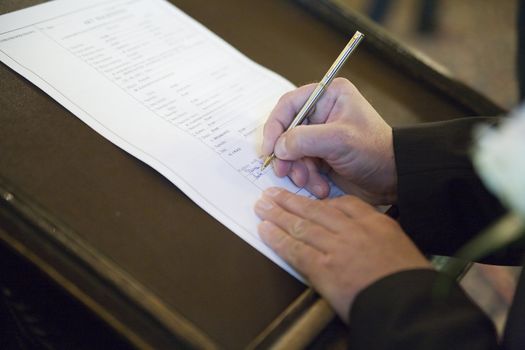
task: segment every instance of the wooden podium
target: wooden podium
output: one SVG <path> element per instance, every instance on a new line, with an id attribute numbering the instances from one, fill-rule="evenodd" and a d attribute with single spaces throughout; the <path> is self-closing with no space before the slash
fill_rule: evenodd
<path id="1" fill-rule="evenodd" d="M 344 327 L 337 320 L 322 329 L 334 316 L 319 303 L 316 295 L 212 218 L 157 172 L 104 139 L 47 95 L 2 64 L 0 72 L 0 241 L 3 247 L 37 268 L 46 276 L 138 348 L 266 348 L 285 339 L 291 327 L 310 318 L 317 320 L 321 331 L 344 335 Z M 272 0 L 258 1 L 228 0 L 221 1 L 181 0 L 172 2 L 252 59 L 299 85 L 319 79 L 357 28 L 368 36 L 341 73 L 355 84 L 388 122 L 395 125 L 480 114 L 494 114 L 502 111 L 499 107 L 420 60 L 367 20 L 329 1 L 306 1 Z M 10 0 L 0 2 L 1 14 L 42 2 L 37 0 Z M 316 333 L 297 333 L 309 343 Z"/>

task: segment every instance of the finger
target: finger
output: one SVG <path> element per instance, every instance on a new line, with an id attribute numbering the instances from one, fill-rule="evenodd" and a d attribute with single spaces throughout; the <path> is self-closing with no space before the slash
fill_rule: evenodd
<path id="1" fill-rule="evenodd" d="M 313 194 L 318 198 L 325 198 L 329 195 L 330 187 L 328 182 L 325 177 L 322 176 L 319 169 L 319 162 L 314 159 L 310 158 L 304 158 L 304 164 L 307 169 L 308 175 L 307 181 L 305 185 L 306 189 Z"/>
<path id="2" fill-rule="evenodd" d="M 274 203 L 285 211 L 303 219 L 306 219 L 321 226 L 333 233 L 338 232 L 344 225 L 352 225 L 347 216 L 343 213 L 329 206 L 323 201 L 315 200 L 291 193 L 280 188 L 272 187 L 263 192 L 263 199 Z M 285 229 L 285 218 L 280 218 L 284 222 L 281 224 L 277 223 L 276 220 L 271 220 Z"/>
<path id="3" fill-rule="evenodd" d="M 293 162 L 290 171 L 289 175 L 288 175 L 292 181 L 295 185 L 301 188 L 305 186 L 306 185 L 309 178 L 308 168 L 305 164 L 305 160 L 300 160 Z"/>
<path id="4" fill-rule="evenodd" d="M 376 213 L 376 209 L 372 206 L 355 196 L 350 195 L 347 195 L 331 199 L 327 201 L 328 206 L 335 208 L 342 212 L 348 216 L 354 218 L 360 218 L 368 215 L 372 213 Z"/>
<path id="5" fill-rule="evenodd" d="M 315 87 L 315 84 L 310 84 L 284 94 L 279 100 L 274 108 L 271 112 L 264 126 L 263 132 L 262 153 L 264 155 L 268 155 L 272 153 L 274 148 L 275 142 L 280 135 L 284 132 Z"/>
<path id="6" fill-rule="evenodd" d="M 278 138 L 288 127 L 299 111 L 303 106 L 317 85 L 318 84 L 308 84 L 287 93 L 282 96 L 270 114 L 263 130 L 262 155 L 270 155 L 274 149 L 275 143 Z M 329 88 L 323 95 L 308 115 L 308 120 L 310 124 L 321 124 L 326 122 L 338 98 L 337 97 L 342 91 L 340 82 L 335 83 L 335 88 Z"/>
<path id="7" fill-rule="evenodd" d="M 279 206 L 275 203 L 263 197 L 255 204 L 255 212 L 262 220 L 270 222 L 294 238 L 320 251 L 327 252 L 331 246 L 333 237 L 331 232 L 315 223 L 307 219 L 302 218 L 290 213 Z"/>
<path id="8" fill-rule="evenodd" d="M 326 123 L 329 117 L 339 110 L 339 107 L 343 106 L 348 103 L 348 100 L 355 98 L 356 93 L 359 95 L 357 88 L 349 81 L 347 79 L 339 77 L 333 80 L 333 81 L 319 100 L 315 105 L 313 111 L 308 116 L 309 124 L 321 124 Z"/>
<path id="9" fill-rule="evenodd" d="M 296 186 L 301 188 L 304 187 L 318 198 L 325 198 L 329 195 L 330 187 L 328 181 L 320 174 L 314 159 L 307 158 L 291 162 L 279 160 L 274 160 L 274 171 L 279 177 L 288 176 Z"/>
<path id="10" fill-rule="evenodd" d="M 317 268 L 319 259 L 323 257 L 324 253 L 308 245 L 301 241 L 294 238 L 277 226 L 268 221 L 262 221 L 259 225 L 258 230 L 261 238 L 266 245 L 267 245 L 288 263 L 298 270 L 305 278 L 310 279 L 311 273 L 313 271 Z"/>
<path id="11" fill-rule="evenodd" d="M 288 176 L 292 167 L 293 162 L 289 161 L 285 161 L 275 158 L 272 162 L 272 166 L 276 175 L 280 177 Z"/>
<path id="12" fill-rule="evenodd" d="M 329 162 L 331 159 L 335 159 L 343 152 L 347 151 L 351 136 L 341 125 L 335 124 L 320 124 L 307 126 L 301 125 L 286 132 L 277 140 L 274 151 L 277 158 L 284 160 L 295 160 L 307 157 L 321 158 Z"/>

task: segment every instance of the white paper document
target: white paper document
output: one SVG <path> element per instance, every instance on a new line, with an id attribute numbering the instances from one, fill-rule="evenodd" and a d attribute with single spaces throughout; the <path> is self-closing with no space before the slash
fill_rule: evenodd
<path id="1" fill-rule="evenodd" d="M 160 172 L 206 211 L 251 245 L 299 279 L 299 275 L 261 242 L 256 229 L 259 220 L 253 212 L 253 207 L 262 190 L 271 186 L 280 186 L 297 193 L 308 195 L 306 191 L 296 187 L 287 179 L 278 179 L 270 168 L 260 171 L 261 161 L 258 152 L 263 123 L 279 97 L 294 86 L 283 78 L 253 62 L 207 29 L 164 0 L 57 0 L 0 17 L 0 60 L 39 87 L 104 137 Z"/>

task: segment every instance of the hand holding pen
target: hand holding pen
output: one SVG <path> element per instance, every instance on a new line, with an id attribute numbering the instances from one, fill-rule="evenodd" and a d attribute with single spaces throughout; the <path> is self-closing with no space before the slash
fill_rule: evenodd
<path id="1" fill-rule="evenodd" d="M 317 197 L 324 198 L 329 192 L 328 175 L 345 193 L 357 195 L 373 204 L 391 204 L 396 200 L 397 186 L 397 178 L 394 159 L 391 128 L 365 99 L 351 82 L 342 78 L 336 78 L 308 117 L 309 125 L 298 125 L 285 131 L 286 127 L 295 119 L 305 103 L 317 88 L 319 84 L 312 84 L 303 86 L 284 95 L 272 111 L 264 127 L 262 150 L 263 155 L 268 156 L 274 153 L 273 170 L 280 177 L 288 176 L 297 186 L 304 187 Z"/>
<path id="2" fill-rule="evenodd" d="M 320 98 L 343 66 L 346 61 L 364 37 L 364 35 L 358 31 L 353 36 L 337 58 L 327 72 L 320 82 L 319 82 L 293 120 L 289 125 L 286 131 L 290 130 L 301 124 L 313 109 L 314 109 L 317 102 Z M 267 167 L 275 156 L 275 154 L 273 153 L 266 157 L 261 168 L 263 169 Z"/>

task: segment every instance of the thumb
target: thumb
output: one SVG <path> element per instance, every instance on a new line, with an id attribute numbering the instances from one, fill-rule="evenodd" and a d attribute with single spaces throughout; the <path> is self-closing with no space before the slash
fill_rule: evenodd
<path id="1" fill-rule="evenodd" d="M 345 138 L 341 137 L 342 129 L 329 124 L 318 124 L 314 125 L 301 125 L 286 132 L 278 139 L 274 151 L 277 158 L 284 160 L 297 160 L 306 157 L 313 157 L 320 158 L 325 160 L 336 151 L 339 152 L 344 145 L 343 143 Z"/>

